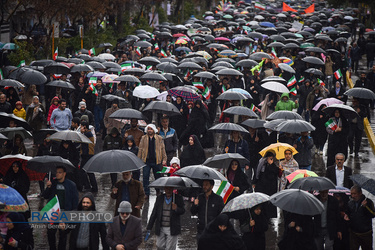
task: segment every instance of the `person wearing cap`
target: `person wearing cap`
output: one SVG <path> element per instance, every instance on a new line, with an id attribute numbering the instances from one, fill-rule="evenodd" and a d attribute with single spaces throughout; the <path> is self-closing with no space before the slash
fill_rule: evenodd
<path id="1" fill-rule="evenodd" d="M 17 101 L 16 104 L 14 111 L 13 109 L 13 114 L 18 117 L 23 119 L 26 120 L 26 112 L 22 105 L 22 102 L 21 101 Z"/>
<path id="2" fill-rule="evenodd" d="M 178 194 L 173 194 L 173 187 L 165 187 L 164 189 L 165 193 L 158 196 L 155 202 L 154 207 L 147 226 L 147 230 L 150 231 L 155 223 L 155 233 L 157 237 L 156 245 L 158 249 L 162 249 L 175 250 L 177 246 L 178 235 L 182 234 L 181 233 L 181 221 L 180 216 L 184 214 L 185 212 L 184 204 L 182 196 Z"/>
<path id="3" fill-rule="evenodd" d="M 115 127 L 119 130 L 117 131 L 121 131 L 123 124 L 122 122 L 112 118 L 109 118 L 110 115 L 116 111 L 119 110 L 118 103 L 119 105 L 119 101 L 118 99 L 114 99 L 112 103 L 112 106 L 106 110 L 104 117 L 104 124 L 107 130 L 107 134 L 110 134 L 113 127 Z"/>
<path id="4" fill-rule="evenodd" d="M 113 249 L 120 250 L 137 250 L 139 245 L 142 243 L 142 225 L 141 219 L 131 215 L 132 211 L 131 204 L 127 201 L 122 201 L 119 206 L 118 211 L 119 215 L 114 217 L 113 223 L 109 223 L 108 232 L 106 237 L 106 241 L 109 246 Z"/>
<path id="5" fill-rule="evenodd" d="M 143 169 L 143 183 L 145 194 L 147 199 L 150 194 L 149 182 L 150 172 L 152 168 L 154 174 L 155 180 L 161 176 L 157 172 L 162 170 L 162 165 L 166 165 L 167 157 L 164 142 L 161 136 L 156 134 L 158 131 L 154 124 L 148 124 L 145 129 L 146 135 L 142 136 L 139 148 L 138 156 L 142 161 L 146 163 L 146 165 Z"/>
<path id="6" fill-rule="evenodd" d="M 90 121 L 88 121 L 90 125 L 94 126 L 94 122 L 95 122 L 93 113 L 87 109 L 87 107 L 86 102 L 82 101 L 79 104 L 79 110 L 78 110 L 74 113 L 73 117 L 77 117 L 80 118 L 84 115 L 87 115 L 89 120 Z"/>

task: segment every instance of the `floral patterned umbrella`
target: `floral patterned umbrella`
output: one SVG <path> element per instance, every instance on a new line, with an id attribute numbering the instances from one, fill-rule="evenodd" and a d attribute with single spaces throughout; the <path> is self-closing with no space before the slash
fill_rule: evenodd
<path id="1" fill-rule="evenodd" d="M 24 212 L 28 210 L 29 208 L 28 204 L 26 202 L 22 196 L 14 189 L 4 184 L 0 184 L 0 211 L 5 212 Z"/>
<path id="2" fill-rule="evenodd" d="M 259 192 L 255 192 L 253 193 L 249 193 L 243 194 L 231 200 L 227 203 L 222 211 L 223 213 L 226 212 L 231 212 L 244 209 L 248 209 L 253 207 L 259 204 L 269 201 L 269 196 L 265 194 Z"/>

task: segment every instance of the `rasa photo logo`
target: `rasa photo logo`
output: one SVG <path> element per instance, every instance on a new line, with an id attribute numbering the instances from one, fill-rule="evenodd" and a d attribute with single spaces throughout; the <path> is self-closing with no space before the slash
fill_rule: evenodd
<path id="1" fill-rule="evenodd" d="M 113 214 L 110 212 L 86 211 L 32 211 L 31 214 L 31 218 L 30 223 L 113 223 Z"/>

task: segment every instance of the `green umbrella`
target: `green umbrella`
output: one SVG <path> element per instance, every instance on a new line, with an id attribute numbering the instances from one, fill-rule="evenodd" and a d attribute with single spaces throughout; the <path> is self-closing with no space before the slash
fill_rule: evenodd
<path id="1" fill-rule="evenodd" d="M 304 49 L 304 48 L 315 47 L 315 45 L 311 43 L 304 43 L 299 46 Z"/>
<path id="2" fill-rule="evenodd" d="M 226 15 L 224 15 L 223 18 L 230 19 L 232 19 L 234 17 L 228 14 Z"/>

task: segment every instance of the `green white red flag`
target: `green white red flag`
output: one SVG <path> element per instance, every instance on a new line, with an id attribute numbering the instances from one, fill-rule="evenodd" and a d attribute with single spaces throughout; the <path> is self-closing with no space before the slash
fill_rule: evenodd
<path id="1" fill-rule="evenodd" d="M 141 56 L 141 52 L 140 47 L 137 47 L 135 51 L 138 56 Z"/>
<path id="2" fill-rule="evenodd" d="M 61 210 L 58 198 L 59 197 L 55 196 L 41 209 L 41 212 L 46 212 L 47 215 L 49 215 L 45 217 L 50 218 L 52 217 L 52 213 L 55 212 L 59 213 Z"/>
<path id="3" fill-rule="evenodd" d="M 92 84 L 94 86 L 96 86 L 97 82 L 97 77 L 90 77 L 89 82 L 90 86 Z"/>
<path id="4" fill-rule="evenodd" d="M 332 119 L 330 119 L 325 123 L 325 127 L 327 127 L 331 129 L 333 131 L 335 131 L 337 127 L 338 127 L 336 122 Z"/>
<path id="5" fill-rule="evenodd" d="M 224 204 L 226 203 L 228 199 L 232 192 L 233 192 L 234 188 L 228 181 L 225 181 L 215 180 L 215 184 L 213 188 L 213 190 L 215 193 L 223 198 Z"/>
<path id="6" fill-rule="evenodd" d="M 337 80 L 343 77 L 342 72 L 341 74 L 341 69 L 338 69 L 338 70 L 334 72 L 334 75 Z"/>
<path id="7" fill-rule="evenodd" d="M 25 60 L 23 60 L 19 63 L 18 67 L 22 67 L 26 65 L 25 62 Z"/>
<path id="8" fill-rule="evenodd" d="M 290 94 L 294 95 L 295 97 L 297 95 L 297 91 L 295 87 L 294 87 L 290 90 Z"/>
<path id="9" fill-rule="evenodd" d="M 266 6 L 265 5 L 260 3 L 261 2 L 256 2 L 254 7 L 258 9 L 265 10 L 266 8 Z"/>
<path id="10" fill-rule="evenodd" d="M 199 89 L 202 90 L 206 89 L 205 88 L 202 82 L 192 82 L 193 86 L 194 86 Z"/>
<path id="11" fill-rule="evenodd" d="M 167 57 L 167 54 L 162 48 L 160 52 L 163 57 Z"/>
<path id="12" fill-rule="evenodd" d="M 121 71 L 123 72 L 128 69 L 133 68 L 133 63 L 123 63 L 125 64 L 121 64 Z"/>
<path id="13" fill-rule="evenodd" d="M 291 87 L 292 86 L 296 83 L 297 83 L 297 81 L 294 75 L 292 78 L 290 78 L 287 84 L 287 87 Z"/>
<path id="14" fill-rule="evenodd" d="M 304 82 L 305 80 L 306 79 L 302 76 L 298 82 L 301 83 L 299 82 Z"/>
<path id="15" fill-rule="evenodd" d="M 53 60 L 56 60 L 58 57 L 58 46 L 55 51 L 53 56 Z"/>
<path id="16" fill-rule="evenodd" d="M 163 166 L 162 170 L 157 172 L 158 173 L 173 173 L 173 169 L 170 167 L 165 167 Z"/>
<path id="17" fill-rule="evenodd" d="M 94 55 L 95 57 L 95 48 L 91 48 L 89 51 L 89 55 L 91 56 Z"/>
<path id="18" fill-rule="evenodd" d="M 155 50 L 159 50 L 159 48 L 158 43 L 155 43 L 154 46 Z"/>
<path id="19" fill-rule="evenodd" d="M 325 86 L 325 84 L 321 79 L 317 78 L 317 80 L 319 84 L 319 85 L 324 86 Z"/>
<path id="20" fill-rule="evenodd" d="M 1 68 L 0 70 L 0 80 L 3 80 L 4 78 L 3 72 Z"/>
<path id="21" fill-rule="evenodd" d="M 203 97 L 207 100 L 209 100 L 211 96 L 209 88 L 208 89 L 207 85 L 203 93 L 202 94 Z"/>

